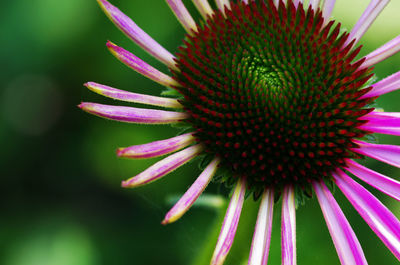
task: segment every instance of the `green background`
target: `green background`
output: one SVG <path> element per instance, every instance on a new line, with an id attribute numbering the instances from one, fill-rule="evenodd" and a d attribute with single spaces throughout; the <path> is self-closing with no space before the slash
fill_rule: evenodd
<path id="1" fill-rule="evenodd" d="M 175 129 L 165 126 L 150 126 L 123 124 L 102 119 L 84 113 L 76 107 L 81 101 L 112 102 L 87 90 L 82 84 L 87 81 L 94 81 L 127 90 L 157 95 L 163 88 L 127 68 L 110 55 L 105 46 L 106 40 L 110 40 L 134 53 L 162 71 L 167 72 L 166 68 L 135 45 L 113 26 L 93 0 L 15 0 L 0 2 L 1 69 L 0 74 L 0 176 L 0 265 L 106 265 L 207 264 L 212 254 L 226 206 L 212 207 L 197 206 L 175 224 L 164 226 L 159 224 L 170 206 L 169 198 L 183 193 L 199 173 L 196 163 L 187 165 L 154 184 L 133 190 L 120 189 L 120 181 L 137 174 L 157 160 L 133 160 L 118 159 L 115 154 L 116 148 L 175 136 Z M 312 200 L 297 210 L 297 230 L 298 264 L 340 264 L 316 200 Z M 164 0 L 114 0 L 113 2 L 156 40 L 172 52 L 176 51 L 184 33 Z M 335 195 L 358 236 L 370 264 L 399 264 L 396 259 L 358 215 L 338 190 Z M 392 1 L 361 41 L 364 56 L 400 33 L 399 11 L 400 1 Z M 248 199 L 245 204 L 236 239 L 226 264 L 246 264 L 257 211 L 257 204 Z M 338 0 L 333 16 L 350 30 L 370 1 L 365 0 Z M 280 205 L 276 206 L 269 264 L 280 264 Z M 400 54 L 376 65 L 376 73 L 380 79 L 400 70 Z M 376 104 L 388 111 L 400 111 L 400 92 L 394 92 L 380 98 Z M 399 179 L 399 170 L 376 161 L 367 160 L 367 165 L 384 174 Z M 396 216 L 400 216 L 400 203 L 374 191 Z M 226 199 L 228 191 L 212 183 L 206 192 Z M 399 138 L 380 135 L 378 139 L 380 143 L 400 144 Z M 194 17 L 199 18 L 190 1 L 185 1 Z"/>

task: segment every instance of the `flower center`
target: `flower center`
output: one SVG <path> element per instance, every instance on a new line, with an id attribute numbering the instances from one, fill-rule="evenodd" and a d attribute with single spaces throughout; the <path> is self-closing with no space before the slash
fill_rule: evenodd
<path id="1" fill-rule="evenodd" d="M 246 176 L 249 187 L 281 186 L 291 182 L 303 186 L 313 180 L 327 177 L 336 168 L 344 166 L 346 158 L 357 157 L 349 148 L 357 147 L 351 139 L 363 137 L 367 133 L 357 128 L 362 122 L 360 118 L 372 109 L 366 109 L 368 101 L 357 99 L 369 90 L 363 88 L 371 76 L 370 69 L 361 69 L 362 60 L 352 63 L 360 48 L 352 50 L 352 44 L 344 46 L 348 33 L 339 34 L 340 24 L 333 27 L 334 21 L 326 23 L 319 10 L 305 9 L 301 3 L 296 9 L 291 0 L 286 6 L 282 4 L 276 9 L 272 1 L 252 1 L 248 4 L 239 1 L 223 14 L 217 10 L 193 36 L 187 36 L 177 55 L 179 72 L 173 72 L 174 77 L 182 87 L 176 87 L 184 97 L 181 102 L 191 117 L 189 121 L 196 131 L 197 140 L 203 143 L 208 153 L 221 157 L 222 167 L 230 171 L 232 176 Z"/>

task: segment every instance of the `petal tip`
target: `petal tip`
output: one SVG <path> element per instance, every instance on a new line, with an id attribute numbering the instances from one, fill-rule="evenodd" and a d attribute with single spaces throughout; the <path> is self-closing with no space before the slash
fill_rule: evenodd
<path id="1" fill-rule="evenodd" d="M 111 54 L 117 58 L 117 59 L 122 60 L 123 63 L 124 61 L 121 57 L 123 52 L 127 52 L 124 49 L 118 46 L 114 43 L 108 40 L 106 43 L 106 45 L 108 49 L 111 53 Z"/>
<path id="2" fill-rule="evenodd" d="M 121 187 L 125 188 L 129 188 L 130 186 L 129 182 L 127 181 L 122 181 L 121 183 Z"/>
<path id="3" fill-rule="evenodd" d="M 81 102 L 78 106 L 77 104 L 78 108 L 79 108 L 86 111 L 88 109 L 89 103 L 85 102 Z"/>
<path id="4" fill-rule="evenodd" d="M 83 102 L 77 106 L 79 107 L 79 108 L 87 112 L 92 112 L 96 110 L 96 103 L 84 102 Z"/>
<path id="5" fill-rule="evenodd" d="M 121 182 L 121 187 L 126 188 L 134 188 L 140 186 L 141 186 L 142 183 L 133 178 L 126 180 Z"/>
<path id="6" fill-rule="evenodd" d="M 96 83 L 91 81 L 87 82 L 82 85 L 86 87 L 89 89 L 91 89 L 95 87 L 96 85 Z"/>
<path id="7" fill-rule="evenodd" d="M 166 225 L 171 224 L 175 222 L 181 218 L 179 217 L 183 217 L 182 216 L 184 212 L 182 212 L 182 214 L 178 213 L 179 214 L 174 214 L 170 212 L 168 212 L 164 218 L 164 220 L 162 222 L 163 225 Z"/>
<path id="8" fill-rule="evenodd" d="M 109 40 L 107 40 L 106 45 L 109 49 L 114 50 L 117 46 L 118 48 L 118 46 Z"/>
<path id="9" fill-rule="evenodd" d="M 93 82 L 88 82 L 83 85 L 85 86 L 91 91 L 104 96 L 104 95 L 103 91 L 105 90 L 104 86 L 101 86 L 100 84 Z"/>
<path id="10" fill-rule="evenodd" d="M 116 153 L 118 157 L 123 157 L 125 152 L 124 153 L 125 148 L 117 148 Z"/>

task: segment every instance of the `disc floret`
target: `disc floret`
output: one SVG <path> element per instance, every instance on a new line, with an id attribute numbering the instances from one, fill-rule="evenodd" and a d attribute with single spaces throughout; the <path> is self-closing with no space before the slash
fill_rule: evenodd
<path id="1" fill-rule="evenodd" d="M 353 62 L 361 47 L 352 50 L 353 42 L 345 46 L 349 33 L 340 33 L 340 24 L 325 21 L 320 10 L 304 9 L 301 3 L 297 10 L 291 0 L 287 6 L 281 5 L 277 8 L 270 4 L 268 8 L 264 2 L 253 1 L 248 5 L 241 2 L 230 5 L 232 10 L 225 10 L 225 14 L 217 12 L 195 33 L 187 36 L 177 55 L 179 71 L 174 71 L 174 76 L 181 86 L 176 88 L 184 95 L 182 103 L 190 116 L 189 121 L 196 130 L 196 138 L 205 145 L 208 153 L 221 157 L 221 165 L 231 171 L 233 176 L 246 176 L 249 187 L 268 186 L 283 186 L 289 183 L 303 184 L 329 176 L 337 168 L 344 166 L 346 158 L 358 157 L 349 149 L 357 147 L 351 139 L 362 137 L 367 133 L 357 128 L 363 121 L 359 118 L 373 109 L 366 108 L 370 100 L 359 100 L 369 89 L 363 88 L 371 76 L 369 68 L 359 68 L 363 61 Z"/>
<path id="2" fill-rule="evenodd" d="M 94 115 L 121 122 L 152 124 L 190 125 L 185 132 L 171 138 L 118 149 L 117 156 L 131 158 L 164 157 L 142 172 L 121 183 L 126 188 L 142 186 L 162 178 L 191 160 L 206 155 L 200 164 L 203 170 L 190 187 L 166 215 L 163 224 L 174 222 L 189 210 L 211 181 L 219 179 L 232 186 L 232 194 L 210 264 L 222 265 L 233 243 L 246 195 L 251 193 L 260 198 L 260 206 L 249 256 L 249 265 L 267 264 L 274 213 L 277 204 L 281 205 L 281 230 L 282 264 L 296 264 L 296 203 L 302 202 L 303 196 L 315 193 L 340 260 L 342 264 L 367 264 L 366 258 L 354 231 L 333 195 L 329 184 L 337 186 L 375 233 L 400 261 L 400 221 L 373 195 L 356 181 L 363 181 L 400 202 L 400 182 L 359 164 L 353 159 L 365 156 L 400 168 L 400 146 L 371 143 L 360 138 L 370 133 L 380 133 L 400 136 L 400 113 L 369 109 L 369 104 L 379 96 L 399 89 L 400 71 L 369 86 L 372 66 L 400 52 L 400 35 L 361 59 L 354 60 L 362 47 L 355 46 L 390 0 L 372 0 L 350 33 L 342 32 L 340 25 L 330 20 L 335 0 L 309 0 L 306 7 L 303 0 L 287 0 L 241 1 L 215 0 L 216 10 L 205 0 L 192 0 L 204 20 L 197 24 L 181 0 L 165 0 L 188 34 L 176 55 L 171 54 L 117 8 L 105 0 L 97 0 L 105 13 L 131 39 L 172 71 L 172 76 L 159 71 L 128 51 L 110 42 L 106 46 L 124 64 L 168 89 L 163 94 L 178 98 L 152 96 L 135 93 L 92 82 L 85 84 L 92 91 L 111 98 L 131 103 L 149 105 L 153 108 L 107 105 L 85 102 L 78 106 Z M 160 110 L 152 107 L 169 109 Z"/>

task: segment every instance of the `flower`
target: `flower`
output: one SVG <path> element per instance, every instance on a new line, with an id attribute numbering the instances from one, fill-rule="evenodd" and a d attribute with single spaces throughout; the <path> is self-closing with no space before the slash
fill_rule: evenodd
<path id="1" fill-rule="evenodd" d="M 261 200 L 249 260 L 250 265 L 267 264 L 275 198 L 281 198 L 282 212 L 281 222 L 282 264 L 296 264 L 296 202 L 316 194 L 339 258 L 342 264 L 367 264 L 360 244 L 350 225 L 328 187 L 334 183 L 393 254 L 400 260 L 400 222 L 377 198 L 350 177 L 349 173 L 395 199 L 400 200 L 400 182 L 365 167 L 354 160 L 367 156 L 400 168 L 400 147 L 373 143 L 366 137 L 373 133 L 400 135 L 400 113 L 382 112 L 370 106 L 379 96 L 400 88 L 400 71 L 376 83 L 372 81 L 374 65 L 397 53 L 400 49 L 400 36 L 388 42 L 363 58 L 355 60 L 361 48 L 357 43 L 390 0 L 372 0 L 350 33 L 341 31 L 341 24 L 329 19 L 336 0 L 310 0 L 308 7 L 301 0 L 273 1 L 238 1 L 216 0 L 217 9 L 213 10 L 207 0 L 193 0 L 204 21 L 196 23 L 180 0 L 166 0 L 187 33 L 178 52 L 173 56 L 118 9 L 105 0 L 98 0 L 105 13 L 127 36 L 170 69 L 170 75 L 160 72 L 129 52 L 110 42 L 106 43 L 109 50 L 122 62 L 139 73 L 168 88 L 161 97 L 138 94 L 91 82 L 85 85 L 92 91 L 117 100 L 150 105 L 170 109 L 165 110 L 83 103 L 79 107 L 92 114 L 117 121 L 148 124 L 184 124 L 187 128 L 186 132 L 170 139 L 118 149 L 118 157 L 147 158 L 170 154 L 138 175 L 122 182 L 123 187 L 136 187 L 157 180 L 196 157 L 202 156 L 206 167 L 190 188 L 166 215 L 163 224 L 174 222 L 187 211 L 214 177 L 234 188 L 212 259 L 210 264 L 222 264 L 232 246 L 246 192 Z"/>

